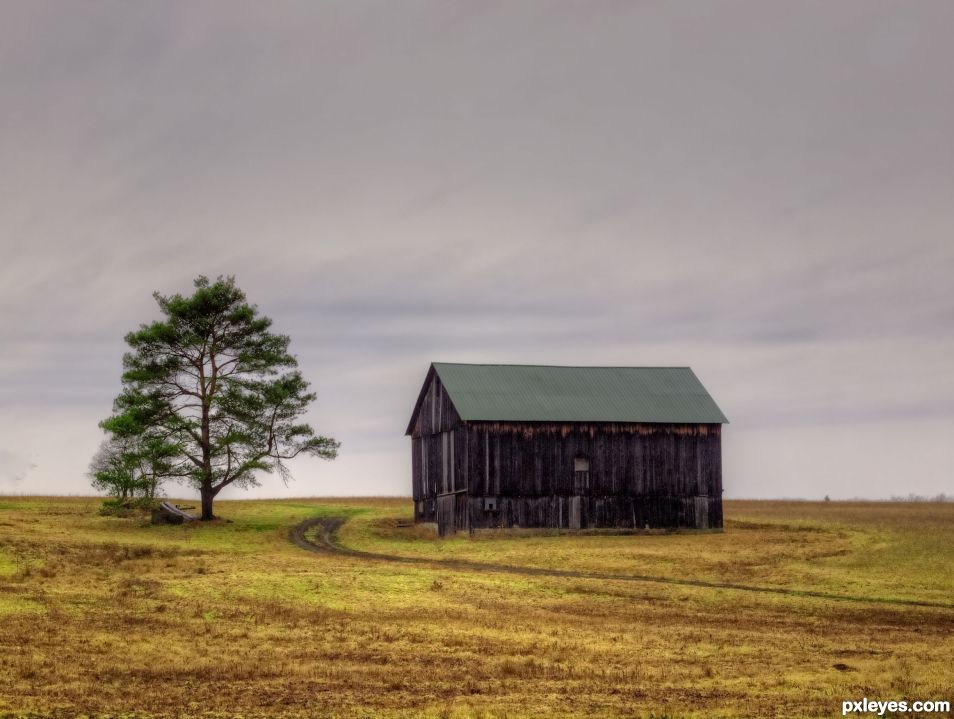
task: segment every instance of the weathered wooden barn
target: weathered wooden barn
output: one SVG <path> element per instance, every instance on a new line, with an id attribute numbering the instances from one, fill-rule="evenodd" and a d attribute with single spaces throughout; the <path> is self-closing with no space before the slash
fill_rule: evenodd
<path id="1" fill-rule="evenodd" d="M 610 528 L 717 528 L 722 526 L 721 425 L 728 421 L 689 367 L 572 367 L 433 363 L 429 369 L 406 431 L 412 437 L 412 470 L 416 522 L 437 522 L 439 533 L 494 527 Z"/>

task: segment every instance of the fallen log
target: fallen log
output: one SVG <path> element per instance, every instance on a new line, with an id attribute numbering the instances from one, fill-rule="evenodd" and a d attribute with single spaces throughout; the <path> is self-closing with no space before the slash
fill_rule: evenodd
<path id="1" fill-rule="evenodd" d="M 171 524 L 178 525 L 190 521 L 195 521 L 197 518 L 183 511 L 174 505 L 168 502 L 162 502 L 160 506 L 152 511 L 152 516 L 151 520 L 153 524 Z"/>

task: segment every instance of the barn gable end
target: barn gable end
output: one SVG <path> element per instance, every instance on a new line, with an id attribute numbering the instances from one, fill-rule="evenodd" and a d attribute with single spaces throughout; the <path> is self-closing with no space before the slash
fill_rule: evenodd
<path id="1" fill-rule="evenodd" d="M 438 374 L 432 365 L 428 373 L 411 417 L 406 433 L 411 435 L 413 496 L 415 501 L 415 517 L 417 521 L 437 522 L 443 534 L 469 528 L 468 508 L 465 497 L 467 488 L 467 459 L 466 438 L 460 417 Z"/>

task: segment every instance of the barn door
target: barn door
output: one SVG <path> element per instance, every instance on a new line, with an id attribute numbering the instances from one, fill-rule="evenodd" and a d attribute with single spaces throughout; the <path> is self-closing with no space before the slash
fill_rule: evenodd
<path id="1" fill-rule="evenodd" d="M 436 499 L 436 509 L 438 532 L 439 536 L 445 536 L 454 534 L 457 530 L 456 521 L 456 498 L 454 494 L 450 493 L 438 495 Z"/>
<path id="2" fill-rule="evenodd" d="M 570 496 L 568 503 L 568 528 L 578 530 L 581 528 L 581 496 Z"/>
<path id="3" fill-rule="evenodd" d="M 467 494 L 463 491 L 438 494 L 436 499 L 438 532 L 439 536 L 445 536 L 469 529 L 469 503 Z"/>

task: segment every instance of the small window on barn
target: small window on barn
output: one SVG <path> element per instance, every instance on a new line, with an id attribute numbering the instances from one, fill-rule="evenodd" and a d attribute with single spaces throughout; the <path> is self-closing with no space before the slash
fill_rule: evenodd
<path id="1" fill-rule="evenodd" d="M 484 511 L 493 512 L 497 511 L 497 499 L 493 497 L 484 497 Z"/>
<path id="2" fill-rule="evenodd" d="M 574 458 L 574 494 L 580 494 L 588 491 L 590 486 L 589 465 L 589 459 L 582 456 L 578 456 Z"/>

